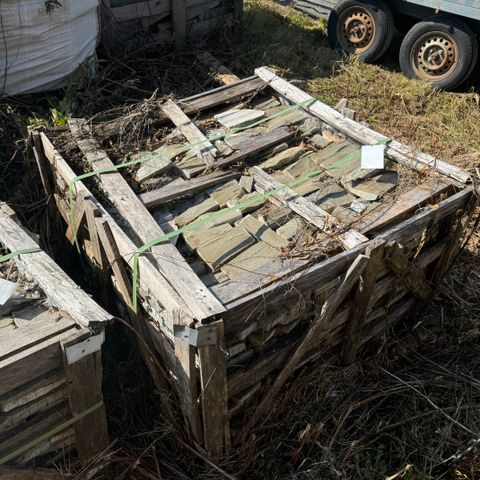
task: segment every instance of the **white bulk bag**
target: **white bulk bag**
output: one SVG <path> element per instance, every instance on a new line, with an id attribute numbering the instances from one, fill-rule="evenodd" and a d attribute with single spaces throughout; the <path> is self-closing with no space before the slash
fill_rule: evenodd
<path id="1" fill-rule="evenodd" d="M 97 8 L 99 0 L 0 0 L 0 96 L 36 92 L 60 87 L 67 84 L 69 75 L 76 70 L 78 66 L 94 55 L 97 42 L 98 28 Z"/>

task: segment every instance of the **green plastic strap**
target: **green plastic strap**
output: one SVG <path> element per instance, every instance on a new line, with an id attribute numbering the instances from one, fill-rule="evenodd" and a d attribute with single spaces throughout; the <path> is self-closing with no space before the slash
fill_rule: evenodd
<path id="1" fill-rule="evenodd" d="M 21 255 L 26 254 L 41 252 L 42 250 L 38 247 L 31 247 L 29 248 L 21 249 L 10 253 L 3 256 L 0 256 L 0 263 L 3 263 Z"/>
<path id="2" fill-rule="evenodd" d="M 4 465 L 6 463 L 31 449 L 47 440 L 53 436 L 67 428 L 103 406 L 103 401 L 101 401 L 79 414 L 75 416 L 61 424 L 55 427 L 48 432 L 22 446 L 17 449 L 4 457 L 0 459 L 0 465 Z"/>
<path id="3" fill-rule="evenodd" d="M 317 100 L 309 98 L 308 100 L 289 106 L 282 110 L 246 126 L 233 128 L 221 133 L 215 134 L 207 137 L 199 142 L 187 144 L 180 147 L 172 147 L 170 152 L 176 155 L 188 152 L 197 147 L 207 142 L 212 142 L 223 139 L 238 133 L 258 126 L 292 111 L 309 106 Z M 69 210 L 70 222 L 74 237 L 74 242 L 79 253 L 80 249 L 77 236 L 77 228 L 74 216 L 74 211 L 73 207 L 74 201 L 74 190 L 75 184 L 79 181 L 106 173 L 111 173 L 127 167 L 162 158 L 162 154 L 157 153 L 108 167 L 101 168 L 87 173 L 82 174 L 73 178 L 68 186 L 69 196 Z"/>

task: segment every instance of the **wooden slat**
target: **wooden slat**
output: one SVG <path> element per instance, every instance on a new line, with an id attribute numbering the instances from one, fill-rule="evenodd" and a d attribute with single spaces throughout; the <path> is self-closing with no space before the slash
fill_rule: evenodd
<path id="1" fill-rule="evenodd" d="M 73 416 L 81 414 L 103 400 L 102 393 L 102 373 L 101 352 L 97 351 L 69 365 L 64 352 L 64 362 L 70 409 Z M 106 419 L 105 407 L 102 406 L 75 422 L 74 426 L 77 449 L 82 464 L 84 465 L 108 445 L 108 433 Z M 71 342 L 66 342 L 61 346 L 65 349 Z"/>
<path id="2" fill-rule="evenodd" d="M 382 262 L 384 249 L 386 241 L 379 239 L 373 242 L 366 250 L 365 253 L 370 259 L 365 271 L 360 278 L 359 284 L 351 307 L 351 313 L 345 328 L 345 334 L 340 356 L 343 364 L 350 364 L 354 359 L 363 327 L 365 323 L 371 303 L 371 298 L 377 277 L 382 268 Z"/>
<path id="3" fill-rule="evenodd" d="M 210 141 L 205 136 L 200 130 L 178 106 L 171 100 L 168 100 L 161 105 L 161 108 L 164 113 L 176 126 L 187 140 L 194 145 L 201 143 L 201 144 L 193 148 L 193 150 L 199 158 L 205 162 L 207 166 L 212 166 L 214 162 L 217 151 Z"/>
<path id="4" fill-rule="evenodd" d="M 190 196 L 202 191 L 212 186 L 238 178 L 243 174 L 240 172 L 225 172 L 219 171 L 197 177 L 189 180 L 179 179 L 175 180 L 168 184 L 158 189 L 143 193 L 138 196 L 140 200 L 148 209 L 152 209 L 174 200 Z"/>
<path id="5" fill-rule="evenodd" d="M 85 209 L 87 225 L 90 240 L 92 247 L 92 251 L 93 257 L 98 266 L 102 269 L 104 268 L 103 259 L 100 242 L 98 235 L 96 223 L 96 218 L 102 216 L 100 212 L 93 201 L 87 197 L 84 201 L 85 203 Z"/>
<path id="6" fill-rule="evenodd" d="M 258 420 L 272 405 L 273 400 L 302 359 L 309 350 L 317 346 L 323 338 L 325 330 L 328 329 L 328 323 L 336 312 L 338 308 L 355 285 L 368 264 L 369 257 L 363 255 L 359 255 L 349 268 L 342 281 L 332 294 L 323 305 L 321 312 L 313 321 L 309 329 L 300 344 L 289 358 L 286 364 L 279 374 L 263 399 L 248 422 L 244 430 L 244 436 L 255 425 Z"/>
<path id="7" fill-rule="evenodd" d="M 185 312 L 198 319 L 212 316 L 224 311 L 222 304 L 214 297 L 200 280 L 183 257 L 169 241 L 151 248 L 154 263 L 167 282 L 171 285 L 186 308 Z M 163 236 L 165 234 L 155 220 L 135 194 L 120 173 L 115 172 L 100 175 L 99 180 L 105 193 L 128 225 L 133 233 L 140 239 L 139 245 Z M 68 123 L 77 140 L 78 145 L 93 170 L 112 166 L 114 165 L 107 155 L 92 138 L 81 138 L 90 131 L 83 120 L 72 120 Z M 158 300 L 163 304 L 169 292 L 165 290 Z M 117 239 L 116 239 L 121 254 L 121 248 Z"/>
<path id="8" fill-rule="evenodd" d="M 402 193 L 394 199 L 393 203 L 386 205 L 381 205 L 369 214 L 363 216 L 356 224 L 356 228 L 364 234 L 378 232 L 383 228 L 396 221 L 397 223 L 403 220 L 409 214 L 422 207 L 430 202 L 434 201 L 436 197 L 453 189 L 453 185 L 449 183 L 439 182 L 434 185 L 428 184 L 424 184 Z"/>
<path id="9" fill-rule="evenodd" d="M 93 301 L 79 286 L 75 284 L 44 251 L 19 256 L 14 260 L 20 270 L 26 273 L 36 281 L 47 297 L 51 304 L 61 310 L 68 311 L 72 318 L 81 325 L 85 326 L 92 324 L 111 321 L 113 317 Z M 3 211 L 4 204 L 0 203 L 0 242 L 13 252 L 22 249 L 39 247 L 28 234 Z"/>
<path id="10" fill-rule="evenodd" d="M 201 394 L 202 410 L 204 429 L 204 442 L 205 448 L 215 456 L 220 455 L 227 449 L 230 443 L 230 437 L 228 411 L 228 402 L 226 372 L 226 361 L 224 345 L 224 332 L 223 321 L 220 320 L 205 326 L 199 326 L 199 330 L 216 328 L 217 344 L 213 345 L 198 346 L 198 352 L 200 364 L 201 384 Z"/>
<path id="11" fill-rule="evenodd" d="M 266 87 L 266 83 L 258 77 L 254 76 L 235 83 L 217 88 L 194 96 L 185 98 L 177 102 L 185 113 L 189 115 L 193 114 L 222 105 L 226 103 L 235 101 L 247 96 L 252 96 L 260 92 Z"/>
<path id="12" fill-rule="evenodd" d="M 187 19 L 186 4 L 186 0 L 175 0 L 171 2 L 172 18 L 173 29 L 174 37 L 174 41 L 177 46 L 180 46 L 184 44 L 186 39 Z"/>
<path id="13" fill-rule="evenodd" d="M 280 188 L 285 187 L 284 189 L 274 194 L 273 197 L 281 202 L 317 228 L 326 233 L 332 233 L 336 231 L 345 231 L 338 235 L 340 242 L 348 249 L 367 241 L 369 239 L 353 229 L 348 229 L 342 225 L 340 221 L 320 207 L 309 201 L 281 183 L 277 181 L 259 167 L 255 166 L 252 170 L 255 182 L 255 188 L 261 193 Z"/>
<path id="14" fill-rule="evenodd" d="M 386 263 L 391 270 L 397 275 L 401 283 L 413 293 L 417 297 L 426 300 L 431 294 L 431 287 L 425 276 L 424 271 L 416 264 L 414 259 L 411 263 L 402 248 L 397 242 L 392 242 L 387 246 L 386 255 Z"/>
<path id="15" fill-rule="evenodd" d="M 201 52 L 196 55 L 198 60 L 208 69 L 212 77 L 217 81 L 225 85 L 228 85 L 240 81 L 240 78 L 237 76 L 221 63 L 221 62 L 208 52 Z M 239 8 L 238 3 L 242 3 L 241 1 L 235 0 L 235 8 Z M 238 15 L 234 14 L 235 18 Z"/>
<path id="16" fill-rule="evenodd" d="M 284 127 L 277 128 L 263 135 L 260 135 L 251 139 L 247 144 L 243 145 L 240 149 L 229 155 L 219 159 L 215 162 L 215 166 L 219 168 L 224 168 L 244 160 L 288 139 L 292 138 L 294 135 L 294 130 L 286 126 Z"/>
<path id="17" fill-rule="evenodd" d="M 203 442 L 203 434 L 200 413 L 200 405 L 198 400 L 197 375 L 195 360 L 196 348 L 189 344 L 189 339 L 177 336 L 175 336 L 174 341 L 176 367 L 177 385 L 179 389 L 179 396 L 181 408 L 184 415 L 188 422 L 188 427 L 196 442 L 200 444 Z M 193 319 L 183 317 L 179 319 L 178 325 L 190 327 Z"/>
<path id="18" fill-rule="evenodd" d="M 385 151 L 386 156 L 401 164 L 405 165 L 418 171 L 423 171 L 427 168 L 431 168 L 447 176 L 463 183 L 471 183 L 471 176 L 461 169 L 429 155 L 419 152 L 412 148 L 393 140 L 387 144 Z M 388 141 L 387 137 L 367 127 L 344 116 L 332 108 L 316 100 L 312 105 L 304 108 L 329 125 L 350 138 L 362 144 L 375 144 Z M 310 95 L 277 76 L 265 67 L 255 69 L 255 74 L 266 82 L 276 91 L 295 104 L 315 99 Z"/>
<path id="19" fill-rule="evenodd" d="M 114 237 L 107 220 L 101 218 L 97 218 L 94 223 L 94 227 L 97 233 L 106 257 L 114 275 L 117 283 L 117 287 L 126 305 L 132 308 L 132 294 L 131 279 L 127 272 L 124 264 L 124 260 L 121 256 L 115 241 Z"/>

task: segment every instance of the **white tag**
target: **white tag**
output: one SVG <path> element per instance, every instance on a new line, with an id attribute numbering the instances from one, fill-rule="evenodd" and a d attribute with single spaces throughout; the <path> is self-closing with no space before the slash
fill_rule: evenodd
<path id="1" fill-rule="evenodd" d="M 381 144 L 382 145 L 368 145 L 362 146 L 361 151 L 361 169 L 384 169 L 384 157 L 385 145 Z"/>
<path id="2" fill-rule="evenodd" d="M 0 305 L 4 305 L 9 299 L 17 288 L 17 284 L 0 278 Z"/>

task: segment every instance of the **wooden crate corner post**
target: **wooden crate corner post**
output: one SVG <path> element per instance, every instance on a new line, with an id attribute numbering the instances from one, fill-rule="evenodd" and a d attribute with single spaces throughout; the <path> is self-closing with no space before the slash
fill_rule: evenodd
<path id="1" fill-rule="evenodd" d="M 226 358 L 224 336 L 224 325 L 222 319 L 209 324 L 198 327 L 197 349 L 199 358 L 200 369 L 201 391 L 200 395 L 202 410 L 204 437 L 204 447 L 215 457 L 227 452 L 231 445 L 228 409 L 228 400 L 226 366 Z"/>
<path id="2" fill-rule="evenodd" d="M 104 339 L 103 329 L 98 335 L 90 335 L 87 330 L 79 343 L 78 339 L 62 341 L 63 359 L 70 407 L 73 418 L 77 418 L 73 426 L 75 433 L 78 453 L 81 463 L 85 464 L 108 445 L 108 434 L 105 408 L 103 403 L 102 388 L 102 372 L 101 349 Z"/>

